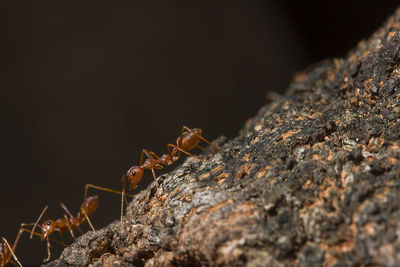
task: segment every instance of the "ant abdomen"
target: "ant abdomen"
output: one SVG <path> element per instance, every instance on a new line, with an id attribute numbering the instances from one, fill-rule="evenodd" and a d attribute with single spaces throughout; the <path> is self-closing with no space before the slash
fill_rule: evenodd
<path id="1" fill-rule="evenodd" d="M 182 149 L 183 150 L 188 151 L 192 150 L 198 145 L 201 140 L 202 139 L 198 136 L 201 136 L 202 132 L 202 130 L 198 128 L 194 128 L 196 129 L 191 129 L 191 131 L 187 131 L 180 137 L 179 137 L 177 141 L 178 147 Z"/>
<path id="2" fill-rule="evenodd" d="M 86 215 L 90 215 L 92 214 L 97 210 L 99 201 L 99 198 L 96 194 L 95 196 L 91 196 L 86 198 L 85 200 L 82 204 L 81 209 L 82 209 L 88 214 Z"/>

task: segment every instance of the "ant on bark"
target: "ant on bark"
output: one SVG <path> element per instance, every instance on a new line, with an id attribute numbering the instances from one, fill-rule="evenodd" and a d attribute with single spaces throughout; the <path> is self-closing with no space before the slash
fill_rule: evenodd
<path id="1" fill-rule="evenodd" d="M 129 190 L 134 190 L 142 178 L 145 170 L 151 170 L 152 172 L 155 183 L 158 186 L 154 169 L 155 170 L 160 170 L 167 166 L 171 165 L 177 161 L 181 157 L 181 152 L 196 159 L 201 160 L 199 156 L 195 156 L 188 152 L 196 148 L 204 149 L 198 145 L 202 140 L 214 148 L 220 151 L 220 148 L 202 137 L 202 130 L 198 128 L 191 129 L 183 125 L 180 135 L 176 141 L 176 145 L 171 144 L 167 144 L 168 152 L 160 157 L 153 152 L 145 149 L 142 149 L 139 166 L 132 166 L 122 178 L 122 187 L 121 210 L 121 222 L 122 220 L 124 207 L 123 206 L 126 201 L 125 196 L 125 187 L 126 181 L 129 181 Z M 144 153 L 148 157 L 142 165 Z"/>
<path id="2" fill-rule="evenodd" d="M 48 205 L 46 205 L 35 223 L 22 223 L 21 226 L 22 227 L 29 225 L 33 225 L 32 231 L 21 227 L 30 233 L 31 240 L 34 234 L 40 237 L 42 241 L 46 240 L 47 244 L 47 251 L 48 257 L 42 262 L 47 262 L 50 260 L 51 254 L 50 250 L 51 246 L 50 241 L 54 241 L 60 244 L 64 245 L 64 239 L 63 232 L 68 230 L 73 238 L 75 239 L 74 230 L 77 229 L 81 232 L 80 225 L 86 220 L 93 231 L 95 230 L 88 216 L 94 213 L 98 206 L 98 196 L 92 196 L 85 199 L 81 206 L 81 208 L 76 217 L 72 215 L 65 205 L 66 204 L 60 203 L 60 205 L 68 215 L 64 215 L 64 217 L 54 220 L 49 219 L 43 222 L 40 226 L 41 234 L 35 233 L 35 228 L 38 226 L 39 222 L 46 212 L 48 208 Z M 62 242 L 57 241 L 50 238 L 50 235 L 55 231 L 59 232 L 61 237 Z"/>
<path id="3" fill-rule="evenodd" d="M 65 246 L 63 232 L 68 230 L 73 238 L 75 239 L 74 230 L 78 228 L 78 231 L 82 233 L 80 226 L 83 222 L 87 221 L 92 230 L 95 231 L 95 230 L 88 216 L 92 214 L 98 209 L 99 199 L 97 195 L 93 196 L 87 197 L 87 192 L 89 188 L 94 188 L 100 190 L 111 192 L 117 194 L 121 194 L 122 192 L 103 187 L 98 186 L 90 184 L 86 184 L 84 192 L 84 200 L 78 213 L 76 217 L 71 214 L 71 213 L 63 203 L 60 203 L 60 205 L 68 215 L 64 215 L 64 217 L 54 220 L 49 219 L 43 222 L 40 226 L 41 230 L 41 234 L 35 232 L 35 228 L 38 226 L 39 222 L 46 212 L 48 208 L 47 204 L 35 223 L 22 223 L 20 233 L 17 238 L 17 241 L 24 230 L 31 233 L 30 238 L 32 239 L 34 235 L 40 237 L 42 241 L 46 240 L 47 244 L 47 251 L 48 257 L 43 261 L 46 262 L 50 260 L 51 254 L 50 250 L 51 248 L 50 240 L 63 246 Z M 62 241 L 61 242 L 57 240 L 50 238 L 50 235 L 55 231 L 59 232 Z M 32 230 L 27 229 L 22 227 L 30 225 L 34 225 L 33 226 Z M 126 196 L 133 197 L 131 194 Z"/>

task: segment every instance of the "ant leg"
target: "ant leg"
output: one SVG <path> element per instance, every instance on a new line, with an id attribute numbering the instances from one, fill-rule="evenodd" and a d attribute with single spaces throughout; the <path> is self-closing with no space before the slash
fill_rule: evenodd
<path id="1" fill-rule="evenodd" d="M 26 225 L 32 225 L 30 224 L 26 224 L 22 223 L 20 227 L 20 229 L 15 240 L 13 245 L 12 249 L 14 252 L 23 232 L 33 233 L 39 236 L 40 237 L 42 237 L 42 235 L 35 232 L 29 230 L 25 228 L 21 228 Z"/>
<path id="2" fill-rule="evenodd" d="M 181 136 L 183 132 L 183 130 L 186 130 L 190 132 L 198 137 L 211 146 L 218 150 L 222 150 L 219 147 L 213 144 L 206 139 L 200 135 L 199 135 L 192 131 L 189 127 L 185 126 L 183 126 L 181 132 Z"/>
<path id="3" fill-rule="evenodd" d="M 145 154 L 146 154 L 146 156 L 150 159 L 154 160 L 158 160 L 161 158 L 158 155 L 151 151 L 145 150 L 147 149 L 142 149 L 142 155 Z M 162 169 L 163 167 L 157 162 L 153 163 L 157 166 L 159 166 L 154 169 Z M 142 166 L 142 163 L 141 164 Z"/>
<path id="4" fill-rule="evenodd" d="M 157 159 L 157 160 L 161 158 L 153 152 L 151 151 L 145 150 L 147 149 L 142 149 L 140 161 L 140 165 L 142 165 L 143 161 L 143 154 L 146 154 L 147 157 L 151 159 Z"/>
<path id="5" fill-rule="evenodd" d="M 47 210 L 48 209 L 48 205 L 46 205 L 39 217 L 35 223 L 32 229 L 31 236 L 30 234 L 30 239 L 34 238 L 33 237 L 33 233 L 36 227 L 40 220 Z"/>
<path id="6" fill-rule="evenodd" d="M 22 227 L 22 223 L 19 231 L 13 245 L 12 249 L 14 252 L 21 236 L 24 231 L 25 228 L 21 228 Z"/>
<path id="7" fill-rule="evenodd" d="M 145 154 L 149 157 L 148 153 L 147 155 L 147 150 L 146 149 L 142 149 L 141 155 L 140 158 L 140 164 L 139 165 L 141 166 L 143 162 L 143 155 Z"/>
<path id="8" fill-rule="evenodd" d="M 185 153 L 187 155 L 199 160 L 201 160 L 201 158 L 190 153 L 172 144 L 169 144 L 167 145 L 173 147 L 181 152 Z"/>
<path id="9" fill-rule="evenodd" d="M 26 228 L 21 228 L 25 225 L 28 225 L 23 223 L 22 225 L 21 223 L 21 227 L 18 234 L 13 246 L 13 247 L 16 246 L 16 245 L 22 234 L 24 232 L 32 233 L 32 231 Z M 65 243 L 58 240 L 52 238 L 48 238 L 49 240 L 58 244 L 64 247 L 68 246 Z M 37 236 L 41 238 L 42 238 L 43 235 L 36 232 L 33 232 L 33 235 Z M 15 251 L 15 248 L 14 249 Z"/>
<path id="10" fill-rule="evenodd" d="M 145 154 L 146 154 L 147 157 L 154 160 L 158 160 L 161 158 L 158 155 L 151 151 L 145 150 L 147 149 L 142 149 L 142 155 Z M 143 163 L 139 164 L 142 165 L 142 164 Z"/>
<path id="11" fill-rule="evenodd" d="M 123 214 L 124 212 L 124 201 L 127 206 L 128 204 L 126 197 L 127 195 L 133 197 L 132 195 L 126 194 L 125 186 L 126 184 L 126 175 L 124 175 L 121 180 L 122 180 L 122 184 L 121 201 L 121 213 L 120 220 L 122 225 Z"/>
<path id="12" fill-rule="evenodd" d="M 158 155 L 151 151 L 147 151 L 149 154 L 158 160 L 161 158 L 158 156 Z"/>
<path id="13" fill-rule="evenodd" d="M 3 237 L 1 241 L 2 243 L 2 247 L 4 243 L 10 252 L 15 261 L 17 262 L 18 266 L 22 267 L 22 265 L 19 261 L 15 254 L 14 255 L 14 251 L 11 247 L 7 240 Z"/>
<path id="14" fill-rule="evenodd" d="M 44 262 L 42 263 L 45 263 L 49 261 L 51 257 L 51 251 L 50 253 L 51 245 L 49 239 L 46 239 L 47 243 L 47 249 L 48 257 L 42 261 Z"/>
<path id="15" fill-rule="evenodd" d="M 122 224 L 123 215 L 124 211 L 124 207 L 125 193 L 126 176 L 125 174 L 122 178 L 122 186 L 121 203 L 121 218 L 120 216 L 121 224 Z"/>
<path id="16" fill-rule="evenodd" d="M 123 203 L 125 202 L 127 206 L 128 202 L 125 196 L 132 197 L 133 199 L 133 195 L 129 194 L 128 195 L 125 191 L 125 174 L 122 180 L 122 191 L 119 191 L 103 187 L 98 186 L 91 184 L 87 184 L 85 185 L 84 194 L 84 201 L 86 201 L 87 197 L 87 192 L 89 188 L 92 188 L 100 190 L 117 194 L 121 194 L 121 220 L 122 222 L 123 210 Z"/>
<path id="17" fill-rule="evenodd" d="M 140 165 L 142 165 L 143 154 L 146 154 L 147 157 L 154 160 L 154 159 L 158 160 L 161 158 L 153 152 L 151 151 L 145 150 L 147 149 L 142 149 L 142 151 Z M 155 183 L 157 187 L 159 186 L 157 181 L 155 173 L 154 168 L 151 168 L 151 169 Z"/>
<path id="18" fill-rule="evenodd" d="M 76 239 L 74 235 L 74 233 L 72 229 L 72 227 L 67 216 L 65 214 L 64 217 L 66 221 L 67 225 L 71 235 L 74 239 Z"/>
<path id="19" fill-rule="evenodd" d="M 83 208 L 81 209 L 90 227 L 91 227 L 94 232 L 95 230 L 86 212 Z"/>
<path id="20" fill-rule="evenodd" d="M 156 159 L 160 159 L 160 157 L 153 152 L 151 151 L 148 152 L 154 157 L 156 157 Z"/>
<path id="21" fill-rule="evenodd" d="M 100 190 L 117 194 L 122 194 L 122 192 L 120 191 L 115 190 L 104 187 L 97 186 L 92 184 L 87 184 L 85 185 L 84 196 L 84 200 L 88 199 L 87 198 L 87 192 L 89 188 L 92 188 Z M 129 194 L 124 194 L 129 197 L 133 197 L 133 195 Z"/>
<path id="22" fill-rule="evenodd" d="M 159 185 L 157 181 L 155 173 L 154 168 L 151 169 L 153 176 L 153 178 L 155 182 L 156 187 L 159 187 Z"/>
<path id="23" fill-rule="evenodd" d="M 69 218 L 74 218 L 74 217 L 67 208 L 64 203 L 60 203 L 60 205 L 68 215 L 69 216 L 71 217 Z"/>
<path id="24" fill-rule="evenodd" d="M 75 237 L 70 222 L 66 216 L 65 214 L 64 217 L 66 220 L 67 225 L 71 234 L 74 239 L 75 239 Z M 74 217 L 67 208 L 64 203 L 60 203 L 60 205 L 68 215 L 72 220 Z M 78 230 L 82 233 L 81 229 L 78 226 Z"/>

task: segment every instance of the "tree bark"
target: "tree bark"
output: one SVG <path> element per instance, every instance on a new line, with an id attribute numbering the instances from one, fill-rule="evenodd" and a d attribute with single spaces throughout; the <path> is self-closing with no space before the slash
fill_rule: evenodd
<path id="1" fill-rule="evenodd" d="M 296 75 L 286 95 L 268 94 L 268 104 L 261 108 L 258 114 L 244 125 L 238 137 L 227 141 L 221 138 L 213 142 L 221 146 L 221 151 L 209 149 L 202 154 L 203 161 L 189 158 L 173 171 L 158 177 L 158 188 L 153 184 L 136 195 L 128 207 L 122 225 L 119 220 L 98 231 L 86 233 L 64 250 L 60 258 L 47 266 L 81 265 L 172 266 L 316 266 L 400 265 L 400 56 L 400 9 L 368 41 L 363 41 L 344 58 L 323 61 Z"/>

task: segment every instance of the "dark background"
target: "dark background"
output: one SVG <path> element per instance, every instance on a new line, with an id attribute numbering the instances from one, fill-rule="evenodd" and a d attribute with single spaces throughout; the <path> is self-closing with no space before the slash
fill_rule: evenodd
<path id="1" fill-rule="evenodd" d="M 83 197 L 83 189 L 86 182 L 120 190 L 120 178 L 131 165 L 138 164 L 141 148 L 147 148 L 159 154 L 166 152 L 166 144 L 175 141 L 182 125 L 202 128 L 207 139 L 212 140 L 221 135 L 233 138 L 246 119 L 254 115 L 265 102 L 265 96 L 268 90 L 284 93 L 295 72 L 325 58 L 342 57 L 363 38 L 368 38 L 397 7 L 397 1 L 285 1 L 107 1 L 82 2 L 38 1 L 4 1 L 0 2 L 1 66 L 0 78 L 1 96 L 1 172 L 0 213 L 1 235 L 13 242 L 21 222 L 33 222 L 46 204 L 50 205 L 48 217 L 57 218 L 63 215 L 59 202 L 64 202 L 73 213 L 77 212 Z M 119 196 L 102 192 L 90 191 L 101 196 L 100 208 L 91 220 L 97 229 L 119 218 Z M 46 256 L 46 244 L 37 239 L 30 241 L 26 234 L 15 252 L 24 265 L 37 264 Z M 147 172 L 138 189 L 143 189 L 152 177 Z M 61 252 L 54 243 L 53 260 Z"/>

